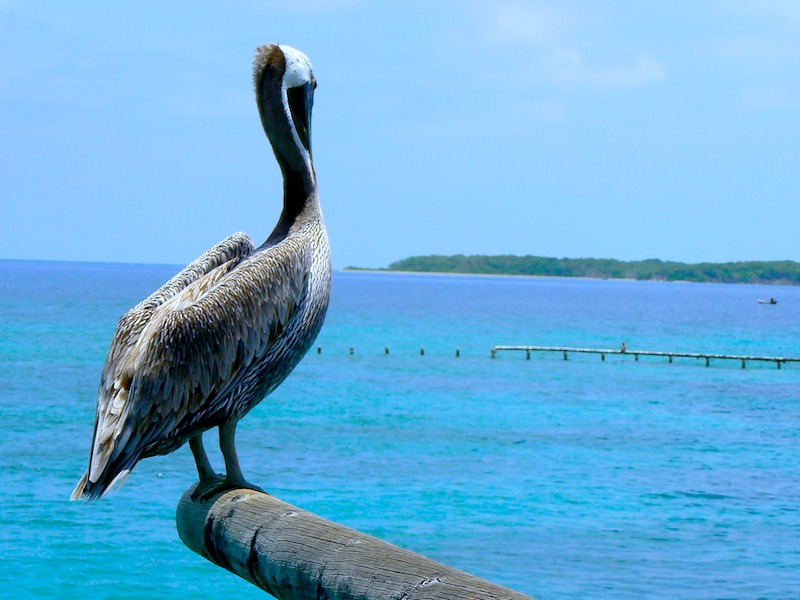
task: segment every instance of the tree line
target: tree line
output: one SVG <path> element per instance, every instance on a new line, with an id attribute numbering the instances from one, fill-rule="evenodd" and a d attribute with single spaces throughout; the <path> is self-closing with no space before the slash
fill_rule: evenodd
<path id="1" fill-rule="evenodd" d="M 573 277 L 610 278 L 643 280 L 739 283 L 800 284 L 800 263 L 792 261 L 752 261 L 717 263 L 699 263 L 693 264 L 653 259 L 634 261 L 623 261 L 611 259 L 577 258 L 554 258 L 534 256 L 499 255 L 495 256 L 475 255 L 431 255 L 411 257 L 391 263 L 386 270 L 446 273 Z"/>

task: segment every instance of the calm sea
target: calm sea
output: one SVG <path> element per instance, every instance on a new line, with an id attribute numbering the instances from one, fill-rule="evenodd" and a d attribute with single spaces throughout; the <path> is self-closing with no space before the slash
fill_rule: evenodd
<path id="1" fill-rule="evenodd" d="M 800 287 L 785 287 L 526 278 L 336 273 L 329 317 L 318 341 L 322 353 L 311 352 L 285 384 L 241 422 L 237 443 L 246 476 L 283 500 L 538 598 L 800 598 L 800 367 L 712 362 L 623 357 L 539 355 L 501 354 L 492 361 L 488 353 L 495 344 L 569 345 L 639 349 L 800 356 Z M 0 588 L 7 597 L 112 598 L 264 597 L 262 592 L 187 550 L 176 536 L 173 514 L 179 497 L 196 479 L 189 449 L 141 462 L 121 490 L 94 504 L 67 501 L 87 461 L 99 372 L 118 316 L 173 274 L 175 267 L 0 261 Z M 775 306 L 758 305 L 757 298 L 777 297 Z"/>

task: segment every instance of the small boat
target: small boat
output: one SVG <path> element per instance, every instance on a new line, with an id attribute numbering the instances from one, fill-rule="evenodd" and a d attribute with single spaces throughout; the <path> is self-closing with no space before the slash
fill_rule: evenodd
<path id="1" fill-rule="evenodd" d="M 767 300 L 761 299 L 757 300 L 759 304 L 770 304 L 772 305 L 777 304 L 777 300 L 773 297 Z"/>

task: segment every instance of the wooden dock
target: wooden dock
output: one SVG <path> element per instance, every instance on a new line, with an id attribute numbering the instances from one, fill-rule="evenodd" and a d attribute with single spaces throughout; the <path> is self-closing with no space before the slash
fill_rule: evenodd
<path id="1" fill-rule="evenodd" d="M 639 361 L 639 356 L 645 356 L 666 357 L 671 364 L 674 358 L 687 358 L 704 359 L 706 367 L 710 366 L 711 360 L 727 360 L 740 361 L 742 369 L 746 368 L 746 362 L 774 362 L 780 370 L 782 363 L 800 362 L 800 357 L 787 357 L 704 353 L 682 352 L 610 349 L 549 346 L 496 346 L 491 349 L 491 357 L 495 358 L 499 351 L 518 351 L 525 352 L 526 359 L 530 360 L 531 352 L 553 352 L 562 354 L 564 360 L 568 360 L 569 353 L 599 354 L 602 361 L 607 355 L 616 355 L 633 356 L 635 361 Z"/>

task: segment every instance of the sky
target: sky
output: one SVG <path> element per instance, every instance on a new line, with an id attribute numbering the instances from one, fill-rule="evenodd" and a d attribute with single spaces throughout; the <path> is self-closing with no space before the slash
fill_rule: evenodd
<path id="1" fill-rule="evenodd" d="M 798 191 L 800 180 L 800 3 L 769 0 L 647 1 L 428 0 L 424 1 L 311 0 L 243 2 L 39 2 L 0 0 L 0 258 L 185 264 L 234 231 L 246 231 L 258 245 L 267 237 L 281 212 L 281 176 L 261 126 L 254 100 L 251 65 L 255 47 L 268 41 L 291 45 L 309 55 L 317 81 L 312 130 L 315 168 L 335 266 L 383 267 L 407 256 L 430 254 L 502 254 L 686 261 L 800 260 Z"/>

